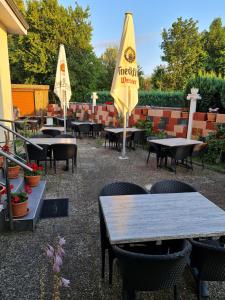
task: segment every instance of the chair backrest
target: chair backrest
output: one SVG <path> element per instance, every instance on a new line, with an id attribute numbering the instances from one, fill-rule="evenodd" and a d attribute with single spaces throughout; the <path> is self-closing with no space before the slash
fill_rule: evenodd
<path id="1" fill-rule="evenodd" d="M 37 135 L 32 135 L 31 138 L 52 138 L 52 136 L 51 135 L 43 134 L 35 134 Z"/>
<path id="2" fill-rule="evenodd" d="M 145 189 L 140 186 L 133 183 L 125 182 L 115 182 L 104 186 L 100 193 L 100 196 L 106 196 L 127 195 L 144 194 L 148 194 L 148 193 Z"/>
<path id="3" fill-rule="evenodd" d="M 191 240 L 192 245 L 191 264 L 199 270 L 199 277 L 201 280 L 212 281 L 224 281 L 225 279 L 225 248 L 221 246 L 221 247 L 208 244 L 204 242 Z"/>
<path id="4" fill-rule="evenodd" d="M 91 125 L 89 124 L 81 124 L 79 125 L 78 125 L 80 133 L 89 133 L 91 129 Z"/>
<path id="5" fill-rule="evenodd" d="M 146 139 L 146 131 L 135 131 L 133 134 L 133 138 L 134 142 L 141 143 L 143 143 Z"/>
<path id="6" fill-rule="evenodd" d="M 74 158 L 76 154 L 77 149 L 77 145 L 71 144 L 63 144 L 59 143 L 61 144 L 54 144 L 50 147 L 52 147 L 54 159 L 59 160 L 64 160 L 72 158 Z"/>
<path id="7" fill-rule="evenodd" d="M 193 151 L 193 145 L 187 145 L 189 146 L 185 146 L 175 147 L 171 149 L 170 150 L 173 158 L 177 160 L 181 160 L 186 159 L 191 156 L 191 155 Z"/>
<path id="8" fill-rule="evenodd" d="M 27 144 L 26 147 L 27 147 L 27 151 L 29 159 L 30 160 L 46 160 L 47 158 L 47 154 L 49 146 L 50 145 L 43 144 L 39 144 L 42 148 L 44 150 L 41 150 L 37 148 L 30 144 Z"/>
<path id="9" fill-rule="evenodd" d="M 203 144 L 198 144 L 194 146 L 192 154 L 194 156 L 196 156 L 206 151 L 206 149 L 208 145 L 207 143 L 201 143 Z"/>
<path id="10" fill-rule="evenodd" d="M 60 130 L 52 129 L 44 129 L 42 130 L 43 134 L 50 135 L 52 137 L 54 137 L 61 134 L 61 131 Z"/>
<path id="11" fill-rule="evenodd" d="M 92 127 L 93 132 L 98 132 L 102 131 L 102 124 L 93 124 Z"/>
<path id="12" fill-rule="evenodd" d="M 61 134 L 54 137 L 58 138 L 73 138 L 75 137 L 71 134 Z"/>
<path id="13" fill-rule="evenodd" d="M 176 243 L 177 243 L 176 252 L 171 253 L 167 254 L 157 255 L 153 255 L 142 253 L 132 252 L 132 246 L 130 252 L 117 246 L 113 246 L 113 248 L 117 261 L 123 280 L 123 287 L 126 289 L 140 290 L 145 291 L 152 290 L 156 290 L 173 287 L 181 281 L 184 270 L 187 263 L 187 259 L 190 254 L 191 250 L 191 246 L 189 242 L 185 240 L 177 240 Z"/>
<path id="14" fill-rule="evenodd" d="M 162 180 L 164 181 L 155 182 L 157 183 L 153 184 L 150 190 L 151 195 L 152 194 L 165 193 L 177 193 L 192 192 L 196 192 L 196 190 L 191 186 L 186 183 L 180 181 L 172 180 Z"/>

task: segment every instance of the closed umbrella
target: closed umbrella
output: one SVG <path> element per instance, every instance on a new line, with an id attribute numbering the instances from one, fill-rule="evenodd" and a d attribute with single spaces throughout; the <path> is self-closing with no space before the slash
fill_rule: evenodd
<path id="1" fill-rule="evenodd" d="M 69 106 L 69 102 L 72 94 L 71 91 L 68 69 L 66 57 L 65 48 L 63 44 L 60 45 L 56 75 L 54 90 L 54 93 L 59 97 L 61 104 L 62 109 L 63 107 L 64 115 L 64 130 L 66 134 L 66 115 L 67 109 Z"/>
<path id="2" fill-rule="evenodd" d="M 133 19 L 132 13 L 126 13 L 125 16 L 124 26 L 119 48 L 115 71 L 111 88 L 111 94 L 114 99 L 114 105 L 116 106 L 118 113 L 123 115 L 124 125 L 123 136 L 123 140 L 122 157 L 120 158 L 126 159 L 126 151 L 125 147 L 126 141 L 126 118 L 128 114 L 130 115 L 132 111 L 138 102 L 138 93 L 139 85 L 138 72 L 136 58 L 136 54 L 135 37 Z"/>

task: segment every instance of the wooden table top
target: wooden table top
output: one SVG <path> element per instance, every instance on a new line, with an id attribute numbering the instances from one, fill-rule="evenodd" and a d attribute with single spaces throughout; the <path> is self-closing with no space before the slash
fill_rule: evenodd
<path id="1" fill-rule="evenodd" d="M 62 132 L 64 132 L 64 127 L 59 127 L 48 125 L 50 126 L 44 126 L 40 129 L 41 131 L 46 129 L 49 130 L 58 130 Z"/>
<path id="2" fill-rule="evenodd" d="M 111 244 L 130 243 L 163 240 L 203 237 L 209 237 L 225 235 L 225 211 L 223 210 L 199 193 L 196 192 L 192 193 L 153 194 L 140 195 L 114 196 L 100 197 L 100 202 Z"/>
<path id="3" fill-rule="evenodd" d="M 169 138 L 165 139 L 158 139 L 148 140 L 149 143 L 153 143 L 158 144 L 165 146 L 172 147 L 184 146 L 193 145 L 202 144 L 203 142 L 195 140 L 183 138 Z"/>
<path id="4" fill-rule="evenodd" d="M 37 144 L 44 144 L 48 145 L 59 144 L 75 144 L 76 146 L 76 138 L 30 138 L 29 140 L 34 143 Z"/>
<path id="5" fill-rule="evenodd" d="M 109 132 L 116 133 L 122 133 L 124 130 L 124 128 L 105 128 L 104 130 Z M 143 131 L 144 131 L 144 129 L 140 129 L 133 127 L 129 127 L 131 128 L 126 128 L 127 133 L 128 132 Z"/>

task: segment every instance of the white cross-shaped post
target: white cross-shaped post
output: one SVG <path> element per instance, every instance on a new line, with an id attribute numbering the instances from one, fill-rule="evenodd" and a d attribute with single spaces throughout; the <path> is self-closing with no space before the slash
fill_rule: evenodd
<path id="1" fill-rule="evenodd" d="M 191 139 L 192 137 L 192 130 L 193 116 L 196 111 L 197 100 L 201 99 L 201 97 L 198 93 L 198 89 L 196 88 L 192 88 L 191 90 L 191 94 L 188 94 L 187 99 L 188 100 L 190 100 L 189 120 L 188 125 L 187 139 Z"/>
<path id="2" fill-rule="evenodd" d="M 96 101 L 98 98 L 98 96 L 96 92 L 93 92 L 92 95 L 91 99 L 92 97 L 92 113 L 94 113 L 94 108 L 96 105 Z"/>

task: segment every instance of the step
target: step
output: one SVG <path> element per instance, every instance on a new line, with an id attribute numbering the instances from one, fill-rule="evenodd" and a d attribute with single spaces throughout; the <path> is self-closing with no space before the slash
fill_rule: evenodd
<path id="1" fill-rule="evenodd" d="M 42 180 L 37 187 L 32 188 L 32 192 L 29 196 L 29 203 L 28 205 L 29 209 L 29 213 L 25 216 L 21 218 L 13 218 L 14 230 L 24 231 L 27 230 L 34 230 L 39 218 L 40 212 L 42 207 L 46 185 L 46 181 Z"/>

